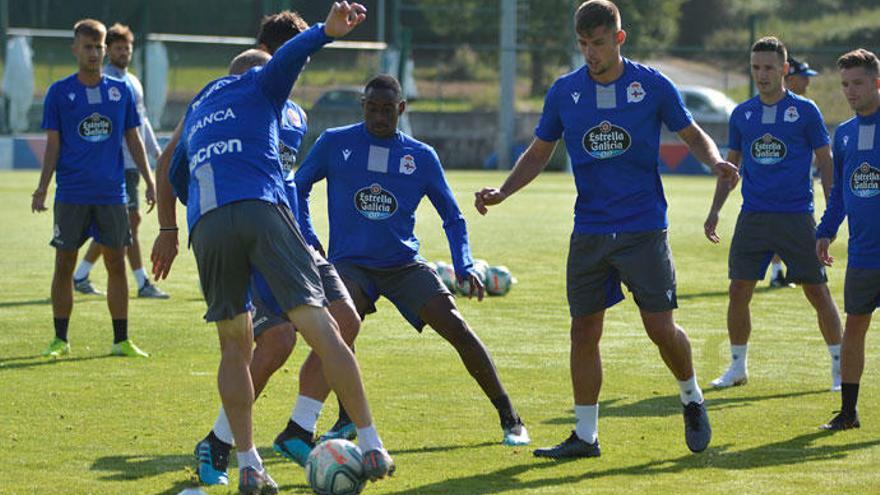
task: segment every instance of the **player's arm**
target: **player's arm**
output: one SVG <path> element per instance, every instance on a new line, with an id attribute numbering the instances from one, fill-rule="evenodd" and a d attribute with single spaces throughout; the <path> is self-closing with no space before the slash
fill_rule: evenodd
<path id="1" fill-rule="evenodd" d="M 149 119 L 145 114 L 143 118 L 144 142 L 148 153 L 158 160 L 162 150 Z"/>
<path id="2" fill-rule="evenodd" d="M 48 129 L 46 146 L 38 185 L 32 195 L 32 212 L 40 212 L 48 210 L 45 203 L 49 185 L 56 168 L 60 152 L 60 133 L 56 130 Z"/>
<path id="3" fill-rule="evenodd" d="M 557 145 L 557 141 L 549 142 L 536 137 L 517 161 L 513 169 L 503 184 L 500 188 L 484 188 L 475 193 L 475 207 L 480 214 L 485 215 L 488 211 L 488 206 L 496 205 L 502 202 L 508 197 L 527 185 L 537 177 L 546 167 Z"/>
<path id="4" fill-rule="evenodd" d="M 720 236 L 717 235 L 716 229 L 719 222 L 719 214 L 731 192 L 736 186 L 736 182 L 732 183 L 719 176 L 716 181 L 716 186 L 712 202 L 708 216 L 704 223 L 704 233 L 709 241 L 716 244 L 720 242 Z M 728 153 L 727 161 L 735 166 L 740 167 L 742 156 L 740 151 L 730 150 Z"/>
<path id="5" fill-rule="evenodd" d="M 814 151 L 815 157 L 815 163 L 820 176 L 820 180 L 823 188 L 826 204 L 831 194 L 834 180 L 834 167 L 830 145 L 826 145 Z"/>
<path id="6" fill-rule="evenodd" d="M 294 181 L 296 186 L 299 215 L 298 221 L 300 229 L 307 243 L 313 247 L 326 258 L 326 253 L 316 233 L 310 216 L 309 199 L 313 185 L 327 177 L 329 155 L 328 154 L 330 147 L 326 133 L 322 133 L 311 149 L 294 175 Z"/>
<path id="7" fill-rule="evenodd" d="M 473 269 L 473 262 L 465 220 L 448 183 L 436 153 L 432 153 L 434 162 L 428 183 L 427 192 L 428 197 L 443 221 L 443 228 L 446 234 L 456 275 L 459 280 L 468 280 L 470 288 L 468 297 L 477 296 L 479 301 L 483 299 L 485 290 L 483 282 Z"/>
<path id="8" fill-rule="evenodd" d="M 169 178 L 169 170 L 172 157 L 181 137 L 183 125 L 182 119 L 175 129 L 169 142 L 158 158 L 156 170 L 157 184 L 157 214 L 160 227 L 159 234 L 154 242 L 151 257 L 154 279 L 159 280 L 166 278 L 179 249 L 178 230 L 176 215 L 176 199 Z"/>
<path id="9" fill-rule="evenodd" d="M 142 139 L 139 131 L 139 127 L 133 127 L 125 130 L 125 139 L 132 157 L 138 169 L 146 184 L 146 202 L 149 206 L 147 213 L 151 212 L 155 206 L 156 200 L 156 194 L 154 178 L 150 169 Z"/>
<path id="10" fill-rule="evenodd" d="M 702 163 L 710 167 L 721 180 L 729 181 L 733 187 L 739 179 L 738 167 L 732 163 L 723 159 L 717 146 L 713 140 L 695 123 L 691 124 L 677 132 L 681 140 L 686 143 L 693 155 Z"/>
<path id="11" fill-rule="evenodd" d="M 844 156 L 842 148 L 839 144 L 839 137 L 835 137 L 834 146 L 834 152 L 832 156 L 832 167 L 833 171 L 831 192 L 826 203 L 826 208 L 816 231 L 816 254 L 821 263 L 827 266 L 832 266 L 834 259 L 829 253 L 829 248 L 836 235 L 839 228 L 845 217 L 845 211 L 843 197 L 843 180 Z"/>

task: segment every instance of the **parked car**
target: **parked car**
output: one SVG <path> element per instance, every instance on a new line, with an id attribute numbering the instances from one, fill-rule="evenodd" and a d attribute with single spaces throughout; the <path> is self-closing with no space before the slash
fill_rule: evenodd
<path id="1" fill-rule="evenodd" d="M 727 124 L 732 113 L 737 103 L 720 91 L 711 88 L 700 86 L 680 86 L 679 90 L 686 106 L 698 123 Z"/>

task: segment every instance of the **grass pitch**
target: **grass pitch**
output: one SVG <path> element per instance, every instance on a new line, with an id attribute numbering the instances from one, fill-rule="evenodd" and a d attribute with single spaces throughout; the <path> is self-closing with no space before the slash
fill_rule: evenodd
<path id="1" fill-rule="evenodd" d="M 466 372 L 452 348 L 430 330 L 419 336 L 385 300 L 363 326 L 357 351 L 377 424 L 399 467 L 395 478 L 368 486 L 365 493 L 405 494 L 708 493 L 779 494 L 880 493 L 880 420 L 876 338 L 869 333 L 867 364 L 860 400 L 864 428 L 830 436 L 815 429 L 839 406 L 839 395 L 829 392 L 828 356 L 812 310 L 799 289 L 764 290 L 764 282 L 752 302 L 753 326 L 749 386 L 706 393 L 714 431 L 713 443 L 705 453 L 693 456 L 685 446 L 676 384 L 645 334 L 631 298 L 607 312 L 603 349 L 605 376 L 600 409 L 601 459 L 560 462 L 534 459 L 529 448 L 503 448 L 496 413 Z M 70 330 L 72 356 L 52 362 L 38 356 L 53 336 L 48 296 L 52 270 L 51 214 L 32 215 L 29 198 L 38 178 L 33 171 L 0 174 L 0 396 L 1 494 L 175 494 L 194 485 L 192 447 L 212 426 L 219 403 L 214 377 L 219 358 L 216 332 L 201 320 L 204 309 L 191 252 L 182 252 L 163 288 L 173 295 L 171 301 L 131 300 L 131 337 L 153 356 L 145 361 L 109 357 L 112 332 L 104 299 L 77 295 Z M 474 255 L 509 267 L 520 282 L 507 296 L 481 302 L 459 299 L 461 311 L 490 348 L 508 391 L 530 429 L 534 446 L 552 445 L 566 438 L 574 424 L 568 365 L 568 321 L 563 274 L 575 192 L 570 176 L 548 173 L 484 218 L 472 210 L 472 190 L 501 183 L 503 174 L 453 172 L 448 175 L 468 220 Z M 715 183 L 709 178 L 666 177 L 665 186 L 670 203 L 671 237 L 677 268 L 680 308 L 675 315 L 691 337 L 698 377 L 704 386 L 725 369 L 729 358 L 726 331 L 726 255 L 740 198 L 734 194 L 722 216 L 723 245 L 713 247 L 702 236 L 702 225 Z M 273 455 L 269 444 L 287 420 L 293 402 L 298 368 L 307 352 L 301 343 L 255 406 L 255 437 L 270 471 L 285 493 L 309 493 L 301 469 Z M 448 246 L 436 214 L 426 200 L 419 214 L 418 232 L 426 258 L 449 260 Z M 841 307 L 846 235 L 832 247 L 838 263 L 830 272 L 832 293 Z M 154 214 L 142 226 L 142 245 L 147 257 L 158 227 Z M 315 192 L 319 231 L 326 234 L 324 189 Z M 326 429 L 335 418 L 335 400 L 330 399 L 318 427 Z M 106 287 L 104 268 L 96 268 L 91 277 L 98 287 Z M 207 494 L 224 494 L 234 490 L 205 487 Z"/>

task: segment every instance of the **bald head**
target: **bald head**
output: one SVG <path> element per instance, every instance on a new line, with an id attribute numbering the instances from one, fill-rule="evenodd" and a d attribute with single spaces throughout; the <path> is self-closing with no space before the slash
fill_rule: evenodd
<path id="1" fill-rule="evenodd" d="M 266 65 L 271 58 L 269 54 L 264 51 L 256 49 L 248 49 L 235 57 L 230 64 L 228 71 L 230 75 L 237 75 L 242 74 L 255 67 L 260 67 Z"/>

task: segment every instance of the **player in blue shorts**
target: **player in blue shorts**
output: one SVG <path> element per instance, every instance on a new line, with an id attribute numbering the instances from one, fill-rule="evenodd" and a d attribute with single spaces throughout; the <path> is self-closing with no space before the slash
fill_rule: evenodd
<path id="1" fill-rule="evenodd" d="M 187 215 L 191 239 L 208 308 L 206 320 L 217 322 L 222 355 L 218 379 L 220 392 L 237 447 L 240 473 L 239 491 L 243 493 L 277 493 L 277 486 L 267 473 L 253 444 L 251 415 L 254 396 L 253 382 L 249 371 L 253 338 L 249 308 L 249 291 L 252 269 L 261 273 L 280 307 L 316 352 L 324 357 L 324 373 L 348 408 L 355 408 L 352 415 L 358 426 L 366 478 L 377 479 L 393 473 L 394 465 L 374 428 L 355 357 L 345 345 L 324 306 L 326 302 L 315 262 L 295 224 L 287 203 L 277 141 L 280 114 L 298 74 L 310 56 L 333 38 L 345 35 L 365 19 L 365 9 L 358 3 L 336 2 L 324 24 L 315 25 L 282 46 L 264 67 L 252 69 L 240 76 L 226 76 L 207 85 L 188 106 L 180 140 L 189 164 Z M 160 200 L 160 234 L 153 251 L 154 271 L 160 279 L 167 275 L 178 247 L 173 193 L 166 177 L 161 177 Z"/>
<path id="2" fill-rule="evenodd" d="M 465 222 L 447 182 L 441 165 L 433 148 L 397 130 L 397 123 L 406 106 L 398 81 L 389 75 L 378 75 L 366 84 L 363 101 L 364 122 L 324 131 L 294 175 L 300 197 L 301 227 L 308 242 L 323 252 L 311 221 L 307 200 L 314 184 L 326 178 L 330 229 L 328 259 L 338 270 L 361 318 L 376 310 L 375 303 L 381 295 L 390 300 L 413 327 L 420 331 L 427 324 L 455 348 L 468 371 L 498 411 L 505 445 L 523 445 L 529 442 L 528 433 L 508 396 L 486 347 L 460 314 L 451 295 L 437 275 L 418 255 L 419 242 L 414 233 L 416 210 L 423 198 L 428 197 L 442 219 L 457 277 L 470 282 L 471 294 L 482 298 L 484 288 L 473 267 Z M 319 399 L 323 401 L 329 391 L 320 374 L 312 372 L 301 378 L 310 387 L 320 384 L 323 391 Z"/>
<path id="3" fill-rule="evenodd" d="M 555 458 L 596 457 L 600 455 L 598 436 L 598 397 L 603 379 L 599 343 L 606 309 L 623 300 L 620 283 L 626 284 L 639 307 L 645 330 L 678 382 L 684 418 L 686 444 L 694 453 L 704 450 L 711 440 L 711 428 L 692 363 L 690 342 L 683 329 L 674 322 L 673 311 L 677 306 L 674 267 L 667 237 L 667 209 L 658 168 L 661 124 L 676 132 L 700 161 L 710 166 L 725 180 L 736 181 L 737 167 L 723 160 L 714 142 L 694 123 L 673 83 L 657 70 L 621 57 L 621 46 L 627 38 L 617 6 L 608 0 L 591 0 L 580 5 L 575 14 L 576 36 L 587 65 L 558 79 L 548 92 L 535 137 L 501 188 L 485 188 L 476 192 L 475 205 L 481 215 L 530 183 L 546 166 L 560 137 L 564 139 L 572 163 L 577 194 L 574 231 L 571 237 L 567 273 L 567 288 L 571 319 L 571 369 L 577 425 L 569 438 L 556 446 L 534 450 L 535 456 Z"/>
<path id="4" fill-rule="evenodd" d="M 832 390 L 840 389 L 840 357 L 841 327 L 839 313 L 828 288 L 825 269 L 812 253 L 815 241 L 814 198 L 811 166 L 814 154 L 826 197 L 831 192 L 832 164 L 830 140 L 821 112 L 812 101 L 789 92 L 782 85 L 788 68 L 786 47 L 776 37 L 765 37 L 754 43 L 751 52 L 751 71 L 760 94 L 738 105 L 729 119 L 729 161 L 741 166 L 743 202 L 731 243 L 729 258 L 729 301 L 727 319 L 732 363 L 724 374 L 711 382 L 714 387 L 727 387 L 745 384 L 748 380 L 747 361 L 748 342 L 751 331 L 750 302 L 758 281 L 763 279 L 773 253 L 779 254 L 789 268 L 785 280 L 801 285 L 806 297 L 817 312 L 818 325 L 831 357 Z M 720 211 L 732 189 L 729 183 L 719 180 L 704 228 L 705 236 L 714 244 L 720 242 L 716 231 Z"/>
<path id="5" fill-rule="evenodd" d="M 880 62 L 875 54 L 864 49 L 858 49 L 841 56 L 838 61 L 843 92 L 850 106 L 856 113 L 855 117 L 841 124 L 836 130 L 833 144 L 834 170 L 833 187 L 829 202 L 816 233 L 816 254 L 823 264 L 830 267 L 835 259 L 829 254 L 829 247 L 836 235 L 844 217 L 848 218 L 849 235 L 848 254 L 844 294 L 845 311 L 847 315 L 841 351 L 841 367 L 842 387 L 840 412 L 821 428 L 834 431 L 860 427 L 857 405 L 859 386 L 865 363 L 865 339 L 874 311 L 880 304 L 880 131 Z"/>
<path id="6" fill-rule="evenodd" d="M 108 274 L 108 306 L 111 314 L 114 336 L 111 354 L 143 358 L 148 356 L 128 339 L 128 289 L 125 265 L 125 249 L 131 240 L 126 196 L 123 145 L 124 140 L 146 184 L 146 199 L 151 208 L 155 200 L 155 186 L 138 129 L 141 123 L 132 89 L 126 82 L 104 75 L 102 69 L 107 28 L 97 20 L 83 19 L 74 26 L 73 52 L 78 62 L 78 72 L 54 83 L 47 92 L 42 126 L 47 132 L 46 150 L 38 186 L 32 196 L 32 211 L 44 212 L 47 190 L 53 174 L 57 171 L 52 246 L 56 248 L 55 267 L 52 285 L 52 305 L 54 320 L 55 338 L 43 354 L 54 358 L 69 353 L 68 329 L 73 303 L 73 275 L 78 250 L 90 236 L 101 245 Z"/>

